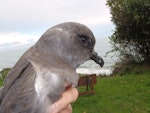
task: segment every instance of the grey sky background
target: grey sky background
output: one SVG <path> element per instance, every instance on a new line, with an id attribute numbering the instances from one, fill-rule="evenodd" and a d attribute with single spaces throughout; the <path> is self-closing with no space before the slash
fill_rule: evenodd
<path id="1" fill-rule="evenodd" d="M 106 0 L 1 0 L 0 3 L 0 41 L 8 39 L 7 38 L 7 37 L 11 38 L 9 34 L 16 34 L 12 36 L 14 40 L 16 36 L 21 35 L 37 35 L 39 36 L 52 26 L 60 23 L 69 21 L 78 22 L 86 25 L 93 31 L 96 38 L 99 37 L 106 37 L 111 35 L 114 28 L 114 27 L 113 23 L 109 20 L 111 20 L 111 17 L 108 6 L 106 6 Z"/>

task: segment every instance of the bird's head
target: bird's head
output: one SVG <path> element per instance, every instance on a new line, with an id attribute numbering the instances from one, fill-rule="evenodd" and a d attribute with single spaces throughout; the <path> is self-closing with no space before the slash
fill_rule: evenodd
<path id="1" fill-rule="evenodd" d="M 67 22 L 55 26 L 49 29 L 45 32 L 37 43 L 36 45 L 42 47 L 40 48 L 44 48 L 44 51 L 52 55 L 53 54 L 54 54 L 58 55 L 60 59 L 67 63 L 71 66 L 75 68 L 76 68 L 86 61 L 89 60 L 93 60 L 102 67 L 104 65 L 104 61 L 103 60 L 94 50 L 95 42 L 95 38 L 92 32 L 89 28 L 84 25 L 77 23 L 71 22 Z"/>

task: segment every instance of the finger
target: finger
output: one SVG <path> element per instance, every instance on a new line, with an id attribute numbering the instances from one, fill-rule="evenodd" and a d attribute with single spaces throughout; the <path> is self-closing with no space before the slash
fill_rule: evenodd
<path id="1" fill-rule="evenodd" d="M 68 106 L 59 112 L 60 113 L 72 113 L 72 107 L 70 103 Z"/>
<path id="2" fill-rule="evenodd" d="M 65 108 L 71 103 L 77 100 L 78 96 L 78 92 L 76 88 L 71 88 L 67 90 L 62 94 L 62 95 L 60 99 L 54 103 L 51 107 L 52 109 L 52 113 L 57 113 Z"/>

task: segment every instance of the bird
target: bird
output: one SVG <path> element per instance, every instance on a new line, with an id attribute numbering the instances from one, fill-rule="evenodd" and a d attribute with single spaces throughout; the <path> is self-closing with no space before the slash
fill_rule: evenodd
<path id="1" fill-rule="evenodd" d="M 8 74 L 4 82 L 3 86 L 0 90 L 0 113 L 47 113 L 46 108 L 48 106 L 50 106 L 60 98 L 62 93 L 64 92 L 67 85 L 72 87 L 76 87 L 78 83 L 79 76 L 76 72 L 76 70 L 80 65 L 89 60 L 93 60 L 102 67 L 104 64 L 102 57 L 98 56 L 94 49 L 95 43 L 96 41 L 93 33 L 87 26 L 80 23 L 74 22 L 65 22 L 54 26 L 48 29 L 33 46 L 28 49 L 20 58 Z"/>

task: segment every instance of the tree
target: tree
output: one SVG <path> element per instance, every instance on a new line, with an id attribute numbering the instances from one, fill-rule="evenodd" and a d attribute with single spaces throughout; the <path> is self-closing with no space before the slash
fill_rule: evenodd
<path id="1" fill-rule="evenodd" d="M 150 0 L 107 0 L 107 5 L 109 6 L 111 14 L 112 14 L 112 20 L 116 27 L 113 34 L 110 38 L 110 41 L 113 47 L 113 52 L 117 52 L 120 58 L 127 61 L 127 60 L 137 62 L 142 62 L 147 61 L 145 62 L 150 62 Z"/>

